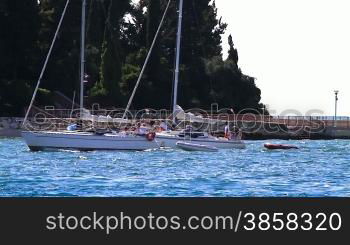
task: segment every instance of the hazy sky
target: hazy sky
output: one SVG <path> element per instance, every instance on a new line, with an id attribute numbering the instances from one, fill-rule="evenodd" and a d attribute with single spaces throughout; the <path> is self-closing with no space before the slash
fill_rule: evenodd
<path id="1" fill-rule="evenodd" d="M 228 25 L 227 34 L 223 39 L 225 51 L 227 50 L 227 35 L 232 34 L 235 45 L 239 53 L 239 64 L 243 72 L 257 78 L 257 85 L 262 89 L 262 102 L 269 105 L 270 110 L 275 110 L 277 115 L 288 109 L 295 109 L 304 114 L 311 109 L 318 109 L 323 111 L 325 115 L 334 115 L 334 89 L 340 90 L 338 105 L 338 115 L 350 116 L 350 0 L 216 0 L 219 14 Z"/>

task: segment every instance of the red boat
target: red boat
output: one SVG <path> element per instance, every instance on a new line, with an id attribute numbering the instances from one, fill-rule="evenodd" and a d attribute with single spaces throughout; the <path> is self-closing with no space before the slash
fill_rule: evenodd
<path id="1" fill-rule="evenodd" d="M 264 147 L 271 150 L 280 149 L 300 149 L 296 146 L 292 145 L 276 144 L 266 143 L 265 142 Z"/>

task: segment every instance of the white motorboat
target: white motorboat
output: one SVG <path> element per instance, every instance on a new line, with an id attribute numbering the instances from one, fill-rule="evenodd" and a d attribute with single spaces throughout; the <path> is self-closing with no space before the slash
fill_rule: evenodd
<path id="1" fill-rule="evenodd" d="M 212 136 L 205 132 L 193 132 L 190 134 L 185 134 L 184 132 L 168 131 L 166 132 L 156 133 L 156 140 L 158 144 L 162 147 L 176 148 L 178 142 L 183 142 L 190 141 L 195 144 L 206 145 L 211 147 L 215 147 L 221 149 L 243 149 L 246 147 L 244 142 L 241 140 L 231 140 L 224 138 L 216 137 Z"/>
<path id="2" fill-rule="evenodd" d="M 151 137 L 141 136 L 133 134 L 117 133 L 108 133 L 100 135 L 86 132 L 70 132 L 68 131 L 62 132 L 40 131 L 42 132 L 24 131 L 23 130 L 22 135 L 29 148 L 33 151 L 52 149 L 72 149 L 85 151 L 100 150 L 132 150 L 141 151 L 143 150 L 159 148 L 158 143 Z"/>
<path id="3" fill-rule="evenodd" d="M 180 141 L 176 143 L 176 146 L 181 149 L 187 151 L 196 151 L 213 152 L 217 152 L 218 150 L 218 148 L 211 146 L 199 144 L 197 144 L 190 142 Z"/>

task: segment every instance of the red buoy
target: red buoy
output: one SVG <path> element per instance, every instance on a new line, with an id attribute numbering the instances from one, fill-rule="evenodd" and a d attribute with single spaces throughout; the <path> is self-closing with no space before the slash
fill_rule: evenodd
<path id="1" fill-rule="evenodd" d="M 292 145 L 276 144 L 266 143 L 265 142 L 264 147 L 271 150 L 280 149 L 300 149 L 296 146 Z"/>
<path id="2" fill-rule="evenodd" d="M 155 138 L 156 134 L 154 132 L 150 132 L 146 134 L 146 139 L 149 141 L 153 141 Z"/>

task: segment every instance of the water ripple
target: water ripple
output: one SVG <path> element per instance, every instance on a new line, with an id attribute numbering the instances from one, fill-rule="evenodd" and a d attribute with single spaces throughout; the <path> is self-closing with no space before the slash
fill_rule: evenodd
<path id="1" fill-rule="evenodd" d="M 257 196 L 265 197 L 275 196 L 279 197 L 288 196 L 300 197 L 309 196 L 350 196 L 350 159 L 349 155 L 350 141 L 339 140 L 331 141 L 292 141 L 288 143 L 301 146 L 301 150 L 282 151 L 269 151 L 262 148 L 265 141 L 248 141 L 246 150 L 222 150 L 217 153 L 187 152 L 170 149 L 140 152 L 82 152 L 72 151 L 30 152 L 21 139 L 0 139 L 0 196 L 148 196 L 152 197 L 159 196 Z"/>

